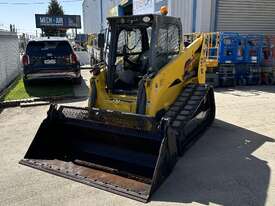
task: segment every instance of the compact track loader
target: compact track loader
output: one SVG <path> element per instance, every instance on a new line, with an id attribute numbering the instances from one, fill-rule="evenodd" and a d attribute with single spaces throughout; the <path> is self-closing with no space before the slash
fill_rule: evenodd
<path id="1" fill-rule="evenodd" d="M 19 163 L 60 176 L 144 202 L 148 201 L 151 195 L 155 191 L 171 172 L 178 159 L 197 138 L 213 121 L 215 117 L 215 105 L 213 89 L 205 84 L 206 66 L 206 50 L 205 46 L 207 39 L 204 35 L 200 35 L 185 49 L 182 45 L 182 28 L 180 19 L 172 17 L 157 15 L 141 15 L 137 16 L 117 17 L 108 18 L 109 26 L 108 33 L 106 37 L 105 62 L 97 65 L 93 68 L 90 83 L 89 104 L 88 108 L 81 108 L 51 105 L 47 117 L 43 122 L 24 158 Z"/>

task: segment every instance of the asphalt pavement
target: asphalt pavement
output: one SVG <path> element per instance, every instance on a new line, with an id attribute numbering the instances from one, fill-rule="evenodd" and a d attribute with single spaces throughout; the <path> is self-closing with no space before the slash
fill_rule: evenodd
<path id="1" fill-rule="evenodd" d="M 173 206 L 186 205 L 214 205 L 237 206 L 275 206 L 275 200 L 275 87 L 243 87 L 236 90 L 226 89 L 216 91 L 217 116 L 213 126 L 209 128 L 194 146 L 188 150 L 184 157 L 179 160 L 173 172 L 160 188 L 155 192 L 147 206 L 154 206 L 169 205 Z M 26 167 L 18 164 L 19 160 L 24 156 L 41 122 L 46 116 L 48 106 L 25 108 L 11 108 L 0 111 L 0 205 L 29 205 L 60 205 L 81 205 L 136 206 L 145 204 L 69 180 Z M 62 104 L 85 106 L 88 100 L 84 99 L 78 102 L 65 102 Z"/>

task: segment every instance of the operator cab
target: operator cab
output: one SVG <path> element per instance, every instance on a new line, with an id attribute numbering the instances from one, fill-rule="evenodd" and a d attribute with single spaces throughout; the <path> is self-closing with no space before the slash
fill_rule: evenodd
<path id="1" fill-rule="evenodd" d="M 172 17 L 157 15 L 140 15 L 136 16 L 116 17 L 108 18 L 109 26 L 107 37 L 106 50 L 107 78 L 107 88 L 114 93 L 122 93 L 128 92 L 137 93 L 139 82 L 146 75 L 153 75 L 171 60 L 179 54 L 181 43 L 181 35 L 182 31 L 180 19 L 177 19 Z"/>
<path id="2" fill-rule="evenodd" d="M 134 89 L 140 80 L 146 73 L 149 65 L 149 61 L 150 51 L 149 51 L 151 40 L 151 35 L 152 27 L 136 27 L 128 28 L 124 27 L 118 34 L 117 49 L 116 58 L 115 66 L 116 64 L 115 81 L 115 87 L 123 89 Z"/>

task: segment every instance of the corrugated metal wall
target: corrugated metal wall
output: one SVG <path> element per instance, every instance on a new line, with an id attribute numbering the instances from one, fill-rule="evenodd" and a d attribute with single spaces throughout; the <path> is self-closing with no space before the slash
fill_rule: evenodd
<path id="1" fill-rule="evenodd" d="M 275 0 L 217 0 L 216 21 L 216 31 L 235 31 L 245 33 L 253 32 L 268 33 L 275 33 Z"/>
<path id="2" fill-rule="evenodd" d="M 133 14 L 135 15 L 142 14 L 159 13 L 162 6 L 167 6 L 168 4 L 168 0 L 133 0 Z"/>
<path id="3" fill-rule="evenodd" d="M 19 47 L 19 42 L 17 36 L 17 35 L 9 33 L 10 32 L 1 32 L 0 30 L 0 91 L 4 89 L 20 72 L 20 68 Z"/>
<path id="4" fill-rule="evenodd" d="M 183 32 L 185 33 L 189 33 L 193 31 L 195 23 L 194 21 L 195 21 L 193 17 L 194 11 L 193 9 L 195 4 L 194 5 L 194 0 L 133 0 L 133 11 L 134 15 L 141 14 L 155 13 L 159 13 L 159 11 L 160 7 L 164 5 L 168 5 L 168 9 L 169 11 L 168 15 L 177 17 L 181 19 L 183 27 Z"/>
<path id="5" fill-rule="evenodd" d="M 101 9 L 100 8 L 100 4 L 99 0 L 84 0 L 82 5 L 83 13 L 83 17 L 84 33 L 88 34 L 89 33 L 96 33 L 100 32 L 101 28 L 101 18 L 100 13 Z"/>
<path id="6" fill-rule="evenodd" d="M 106 18 L 110 15 L 109 14 L 110 9 L 119 4 L 120 0 L 84 0 L 82 5 L 83 17 L 84 33 L 88 34 L 89 33 L 99 33 L 101 30 L 101 1 L 102 3 L 102 10 L 103 24 L 103 28 L 104 30 L 107 26 L 107 22 Z"/>
<path id="7" fill-rule="evenodd" d="M 198 32 L 208 32 L 213 30 L 212 26 L 212 22 L 213 8 L 215 4 L 214 5 L 213 0 L 195 0 L 197 1 L 196 6 L 196 20 L 195 31 Z"/>
<path id="8" fill-rule="evenodd" d="M 195 21 L 193 17 L 194 11 L 194 5 L 195 1 L 193 0 L 170 0 L 168 5 L 169 9 L 169 15 L 181 18 L 182 23 L 183 27 L 183 31 L 184 33 L 188 33 L 193 32 L 194 25 L 194 21 Z"/>

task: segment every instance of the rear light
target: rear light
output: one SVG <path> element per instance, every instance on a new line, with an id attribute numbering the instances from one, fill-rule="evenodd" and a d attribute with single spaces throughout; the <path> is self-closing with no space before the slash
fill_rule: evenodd
<path id="1" fill-rule="evenodd" d="M 70 56 L 70 63 L 73 64 L 77 64 L 78 60 L 77 55 L 74 53 L 73 52 Z"/>
<path id="2" fill-rule="evenodd" d="M 22 56 L 22 64 L 25 66 L 30 64 L 29 56 L 25 54 Z"/>

